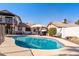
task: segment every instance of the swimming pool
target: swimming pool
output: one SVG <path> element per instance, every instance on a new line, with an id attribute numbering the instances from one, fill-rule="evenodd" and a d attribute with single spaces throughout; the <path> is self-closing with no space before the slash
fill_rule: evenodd
<path id="1" fill-rule="evenodd" d="M 58 49 L 63 47 L 63 44 L 62 44 L 56 40 L 47 38 L 34 37 L 30 37 L 26 36 L 27 37 L 14 36 L 16 37 L 12 37 L 15 39 L 15 44 L 18 46 L 26 48 L 39 49 Z"/>

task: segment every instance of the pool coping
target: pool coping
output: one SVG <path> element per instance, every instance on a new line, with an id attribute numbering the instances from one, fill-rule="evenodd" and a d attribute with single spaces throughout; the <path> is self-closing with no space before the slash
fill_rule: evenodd
<path id="1" fill-rule="evenodd" d="M 59 38 L 55 37 L 45 36 L 33 35 L 27 35 L 25 36 L 38 37 L 43 37 L 53 39 L 55 39 L 61 43 L 64 44 L 65 47 L 63 48 L 52 50 L 47 50 L 35 49 L 30 49 L 34 56 L 53 56 L 51 55 L 55 56 L 53 55 L 63 54 L 63 52 L 62 51 L 66 49 L 70 47 L 68 46 L 73 47 L 79 47 L 79 45 L 76 44 L 71 42 L 64 39 Z M 71 52 L 66 50 L 66 54 L 69 54 Z M 12 39 L 13 39 L 13 38 L 12 37 Z M 65 53 L 65 52 L 64 51 L 64 53 Z M 73 53 L 73 52 L 72 51 L 72 53 Z M 78 53 L 79 53 L 79 52 L 78 51 Z"/>
<path id="2" fill-rule="evenodd" d="M 61 38 L 53 37 L 49 36 L 45 36 L 33 35 L 28 35 L 26 36 L 35 37 L 39 37 L 43 38 L 41 37 L 46 38 L 53 39 L 58 41 L 63 44 L 64 44 L 64 46 L 74 46 L 72 45 L 77 46 L 79 46 L 79 45 L 74 43 Z M 63 41 L 63 42 L 62 43 L 62 41 Z M 64 43 L 64 41 L 65 41 L 65 42 Z M 71 45 L 69 45 L 69 44 L 70 44 Z"/>
<path id="3" fill-rule="evenodd" d="M 64 44 L 64 47 L 63 48 L 55 49 L 55 50 L 42 50 L 42 49 L 31 49 L 34 55 L 37 56 L 40 55 L 40 56 L 45 54 L 45 55 L 56 55 L 55 52 L 57 53 L 56 51 L 61 51 L 68 48 L 70 45 L 72 47 L 74 46 L 74 47 L 79 47 L 79 45 L 76 44 L 69 41 L 68 41 L 64 39 L 58 38 L 57 37 L 50 37 L 51 36 L 27 35 L 32 37 L 45 37 L 46 38 L 54 39 L 60 42 L 60 43 Z M 42 53 L 40 53 L 38 51 L 42 52 Z M 48 54 L 45 53 L 46 51 Z M 60 54 L 59 52 L 58 54 Z M 44 53 L 44 54 L 43 53 Z"/>

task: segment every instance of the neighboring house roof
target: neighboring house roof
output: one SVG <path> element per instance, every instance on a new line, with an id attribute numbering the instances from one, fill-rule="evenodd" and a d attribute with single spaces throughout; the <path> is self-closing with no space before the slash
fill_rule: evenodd
<path id="1" fill-rule="evenodd" d="M 68 24 L 64 27 L 79 27 L 79 25 L 73 24 Z"/>
<path id="2" fill-rule="evenodd" d="M 42 27 L 46 27 L 46 26 L 39 24 L 34 24 L 36 25 L 32 25 L 31 28 Z"/>
<path id="3" fill-rule="evenodd" d="M 14 16 L 16 15 L 12 13 L 7 10 L 1 10 L 0 13 L 0 15 L 5 15 L 10 16 Z"/>
<path id="4" fill-rule="evenodd" d="M 76 27 L 79 26 L 79 25 L 73 24 L 67 24 L 60 22 L 53 22 L 53 23 L 48 25 L 48 27 L 55 28 L 57 27 L 60 28 L 72 27 Z"/>
<path id="5" fill-rule="evenodd" d="M 57 27 L 65 27 L 67 25 L 61 22 L 54 22 L 51 24 Z"/>
<path id="6" fill-rule="evenodd" d="M 51 28 L 56 28 L 56 26 L 51 24 L 50 24 L 47 26 L 49 30 Z"/>

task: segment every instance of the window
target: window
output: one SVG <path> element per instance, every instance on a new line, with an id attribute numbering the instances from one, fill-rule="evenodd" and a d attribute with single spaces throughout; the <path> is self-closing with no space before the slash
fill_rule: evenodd
<path id="1" fill-rule="evenodd" d="M 12 17 L 5 17 L 6 24 L 7 23 L 12 23 Z"/>
<path id="2" fill-rule="evenodd" d="M 17 22 L 14 18 L 14 23 L 17 24 Z"/>
<path id="3" fill-rule="evenodd" d="M 18 30 L 21 31 L 22 29 L 22 27 L 18 27 Z"/>
<path id="4" fill-rule="evenodd" d="M 26 31 L 31 31 L 31 29 L 30 28 L 26 28 Z"/>

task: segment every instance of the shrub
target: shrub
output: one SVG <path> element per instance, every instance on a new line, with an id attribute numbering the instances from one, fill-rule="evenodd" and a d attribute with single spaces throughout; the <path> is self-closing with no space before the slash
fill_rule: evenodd
<path id="1" fill-rule="evenodd" d="M 49 36 L 54 36 L 55 35 L 57 31 L 56 28 L 50 28 L 48 31 Z"/>
<path id="2" fill-rule="evenodd" d="M 77 44 L 79 44 L 79 38 L 77 37 L 66 37 L 67 40 Z"/>

